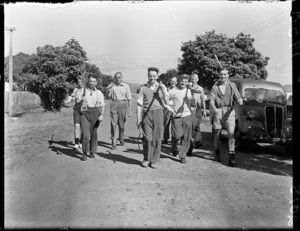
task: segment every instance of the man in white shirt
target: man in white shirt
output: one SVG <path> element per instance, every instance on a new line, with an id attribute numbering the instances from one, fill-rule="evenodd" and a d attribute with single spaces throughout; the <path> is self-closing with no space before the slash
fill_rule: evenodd
<path id="1" fill-rule="evenodd" d="M 172 113 L 173 111 L 172 132 L 172 153 L 175 157 L 179 153 L 179 156 L 181 163 L 186 163 L 186 156 L 189 149 L 192 132 L 192 126 L 190 105 L 190 101 L 192 97 L 190 89 L 187 88 L 189 76 L 184 74 L 179 77 L 179 82 L 178 89 L 174 90 L 169 96 L 169 100 L 173 100 Z M 181 139 L 182 144 L 178 148 Z"/>
<path id="2" fill-rule="evenodd" d="M 81 125 L 83 136 L 82 150 L 83 152 L 82 160 L 85 161 L 87 156 L 94 159 L 94 154 L 96 153 L 98 140 L 97 137 L 97 130 L 101 121 L 103 121 L 103 118 L 105 106 L 104 97 L 101 91 L 96 88 L 97 81 L 93 76 L 89 76 L 89 81 L 86 87 L 84 87 L 82 96 L 81 115 Z"/>
<path id="3" fill-rule="evenodd" d="M 119 129 L 119 140 L 122 147 L 124 144 L 124 133 L 126 118 L 127 111 L 129 111 L 129 116 L 131 116 L 131 103 L 132 97 L 129 85 L 123 82 L 123 77 L 121 72 L 117 72 L 114 77 L 114 82 L 108 89 L 108 97 L 112 99 L 112 102 L 110 108 L 111 130 L 112 149 L 115 150 L 116 148 L 116 142 L 117 136 L 116 137 L 117 130 L 117 126 Z"/>

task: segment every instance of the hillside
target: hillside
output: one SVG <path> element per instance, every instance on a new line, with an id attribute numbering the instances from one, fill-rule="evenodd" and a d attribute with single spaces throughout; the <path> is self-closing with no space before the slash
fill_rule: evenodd
<path id="1" fill-rule="evenodd" d="M 19 74 L 19 73 L 23 67 L 25 62 L 30 56 L 31 55 L 27 54 L 21 52 L 14 56 L 13 57 L 13 75 L 14 77 Z M 5 80 L 9 79 L 8 78 L 9 72 L 9 57 L 7 56 L 4 61 L 4 72 Z"/>

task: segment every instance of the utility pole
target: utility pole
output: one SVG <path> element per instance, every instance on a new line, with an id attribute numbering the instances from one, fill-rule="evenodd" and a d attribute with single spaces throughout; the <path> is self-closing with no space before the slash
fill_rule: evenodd
<path id="1" fill-rule="evenodd" d="M 5 29 L 10 31 L 10 42 L 9 59 L 9 115 L 12 116 L 13 100 L 12 89 L 13 91 L 13 65 L 12 50 L 13 32 L 15 29 L 15 27 L 11 28 L 7 28 Z"/>

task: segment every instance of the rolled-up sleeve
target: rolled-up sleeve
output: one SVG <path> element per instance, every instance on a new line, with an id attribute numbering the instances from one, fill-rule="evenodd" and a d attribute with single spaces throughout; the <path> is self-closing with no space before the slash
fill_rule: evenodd
<path id="1" fill-rule="evenodd" d="M 99 91 L 98 95 L 98 99 L 97 102 L 98 100 L 98 105 L 96 106 L 100 107 L 105 105 L 105 102 L 103 93 L 100 91 Z"/>
<path id="2" fill-rule="evenodd" d="M 130 89 L 130 88 L 127 84 L 126 88 L 127 88 L 126 92 L 126 96 L 127 100 L 132 100 L 132 95 Z"/>
<path id="3" fill-rule="evenodd" d="M 218 87 L 214 86 L 211 90 L 211 91 L 208 95 L 208 100 L 213 100 L 214 101 L 215 100 L 217 96 L 217 93 L 216 88 Z"/>

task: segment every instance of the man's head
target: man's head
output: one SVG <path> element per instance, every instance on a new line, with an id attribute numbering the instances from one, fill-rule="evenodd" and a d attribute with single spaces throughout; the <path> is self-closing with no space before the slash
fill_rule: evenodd
<path id="1" fill-rule="evenodd" d="M 114 76 L 114 82 L 117 84 L 121 84 L 122 82 L 123 76 L 122 78 L 122 73 L 121 72 L 117 72 Z"/>
<path id="2" fill-rule="evenodd" d="M 175 76 L 171 77 L 170 77 L 168 81 L 169 81 L 170 87 L 174 88 L 176 86 L 177 82 L 177 77 Z"/>
<path id="3" fill-rule="evenodd" d="M 149 83 L 152 84 L 153 84 L 157 81 L 158 77 L 159 69 L 155 67 L 149 67 L 148 70 L 148 75 Z"/>
<path id="4" fill-rule="evenodd" d="M 224 83 L 228 78 L 229 77 L 228 70 L 226 69 L 222 69 L 219 74 L 219 81 L 220 83 Z"/>
<path id="5" fill-rule="evenodd" d="M 193 73 L 194 74 L 191 74 L 190 78 L 190 82 L 194 83 L 192 84 L 197 84 L 199 79 L 197 74 Z"/>
<path id="6" fill-rule="evenodd" d="M 182 89 L 186 88 L 186 87 L 188 84 L 189 80 L 189 76 L 185 74 L 183 74 L 179 76 L 179 87 Z"/>
<path id="7" fill-rule="evenodd" d="M 97 81 L 95 77 L 91 76 L 89 78 L 89 83 L 88 81 L 89 88 L 94 89 L 95 89 L 96 84 L 97 86 Z"/>
<path id="8" fill-rule="evenodd" d="M 82 88 L 82 84 L 83 86 L 82 81 L 82 80 L 83 79 L 79 78 L 77 80 L 77 86 L 78 88 Z"/>

